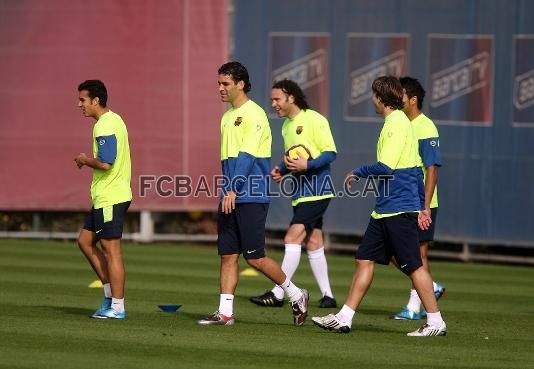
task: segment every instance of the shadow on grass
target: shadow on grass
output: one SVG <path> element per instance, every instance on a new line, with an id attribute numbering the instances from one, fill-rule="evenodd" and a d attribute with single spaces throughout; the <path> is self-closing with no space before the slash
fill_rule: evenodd
<path id="1" fill-rule="evenodd" d="M 46 306 L 43 305 L 34 307 L 43 311 L 53 312 L 57 312 L 68 315 L 83 316 L 89 317 L 90 316 L 94 313 L 94 309 L 89 309 L 76 307 L 62 306 Z"/>

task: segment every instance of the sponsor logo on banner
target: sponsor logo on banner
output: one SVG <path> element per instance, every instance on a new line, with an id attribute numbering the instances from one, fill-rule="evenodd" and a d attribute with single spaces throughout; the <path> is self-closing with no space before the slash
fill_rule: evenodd
<path id="1" fill-rule="evenodd" d="M 514 90 L 514 105 L 517 109 L 522 110 L 533 105 L 534 105 L 534 69 L 524 74 L 515 77 Z"/>
<path id="2" fill-rule="evenodd" d="M 279 32 L 274 32 L 269 34 L 270 40 L 270 65 L 268 73 L 268 96 L 270 96 L 270 89 L 273 82 L 288 79 L 295 81 L 302 89 L 312 109 L 316 110 L 325 115 L 328 113 L 328 65 L 329 43 L 329 34 L 325 33 Z M 277 116 L 271 113 L 271 117 Z"/>
<path id="3" fill-rule="evenodd" d="M 438 124 L 467 125 L 476 125 L 491 126 L 493 117 L 493 101 L 494 41 L 493 36 L 479 35 L 443 35 L 436 34 L 428 36 L 428 66 L 429 110 L 429 114 Z"/>
<path id="4" fill-rule="evenodd" d="M 406 52 L 403 50 L 399 50 L 366 66 L 363 67 L 350 73 L 349 77 L 350 81 L 350 85 L 349 104 L 353 105 L 359 103 L 372 97 L 372 93 L 371 86 L 373 81 L 378 77 L 386 75 L 391 75 L 400 76 L 406 65 Z"/>
<path id="5" fill-rule="evenodd" d="M 289 79 L 297 82 L 302 89 L 305 89 L 313 86 L 323 81 L 326 77 L 327 72 L 326 57 L 327 53 L 325 49 L 320 49 L 294 61 L 277 69 L 272 72 L 274 81 L 279 81 L 285 79 Z"/>
<path id="6" fill-rule="evenodd" d="M 485 86 L 489 83 L 490 79 L 488 71 L 489 59 L 490 55 L 486 52 L 482 52 L 472 57 L 454 65 L 431 76 L 431 83 L 432 95 L 431 106 L 436 107 L 442 105 L 459 97 L 470 93 Z"/>
<path id="7" fill-rule="evenodd" d="M 513 70 L 512 74 L 513 78 L 513 125 L 517 127 L 530 127 L 534 128 L 534 35 L 514 35 L 513 40 L 513 62 L 512 64 Z"/>
<path id="8" fill-rule="evenodd" d="M 376 114 L 372 100 L 372 82 L 378 77 L 385 75 L 403 76 L 407 74 L 407 63 L 409 36 L 405 34 L 356 33 L 348 33 L 347 38 L 347 61 L 345 99 L 344 103 L 345 111 L 345 119 L 349 121 L 370 122 L 379 122 L 384 120 Z"/>

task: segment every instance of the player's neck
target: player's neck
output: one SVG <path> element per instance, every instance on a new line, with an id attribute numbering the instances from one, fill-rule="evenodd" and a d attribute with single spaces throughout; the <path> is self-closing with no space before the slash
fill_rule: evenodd
<path id="1" fill-rule="evenodd" d="M 418 117 L 418 116 L 422 114 L 422 113 L 419 109 L 415 109 L 415 110 L 407 112 L 406 114 L 410 121 L 412 121 Z"/>
<path id="2" fill-rule="evenodd" d="M 301 109 L 297 106 L 296 105 L 289 111 L 288 116 L 289 119 L 294 119 L 301 111 Z"/>
<path id="3" fill-rule="evenodd" d="M 245 94 L 241 94 L 243 95 L 238 96 L 235 100 L 231 102 L 231 104 L 234 109 L 238 109 L 239 108 L 247 102 L 248 102 L 249 99 L 247 95 Z"/>
<path id="4" fill-rule="evenodd" d="M 391 114 L 393 112 L 397 110 L 389 107 L 384 107 L 383 112 L 382 110 L 382 114 L 383 118 L 385 118 Z"/>
<path id="5" fill-rule="evenodd" d="M 110 109 L 108 108 L 101 108 L 96 111 L 95 118 L 97 120 L 99 120 L 101 116 L 110 111 Z"/>

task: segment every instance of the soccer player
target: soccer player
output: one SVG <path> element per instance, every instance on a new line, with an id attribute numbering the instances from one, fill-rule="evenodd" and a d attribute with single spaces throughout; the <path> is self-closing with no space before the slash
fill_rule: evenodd
<path id="1" fill-rule="evenodd" d="M 80 153 L 74 160 L 79 168 L 87 166 L 93 169 L 93 177 L 90 190 L 93 206 L 79 235 L 78 245 L 103 284 L 105 296 L 101 304 L 91 317 L 105 319 L 123 319 L 127 316 L 124 307 L 124 294 L 125 274 L 121 251 L 121 241 L 124 218 L 132 199 L 130 184 L 131 178 L 131 162 L 127 128 L 122 118 L 107 107 L 107 89 L 100 80 L 88 80 L 78 85 L 79 97 L 78 105 L 84 115 L 95 120 L 92 140 L 93 154 L 90 158 L 84 153 Z M 99 240 L 102 249 L 96 247 Z"/>
<path id="2" fill-rule="evenodd" d="M 286 117 L 282 129 L 285 151 L 302 144 L 311 155 L 308 160 L 299 155 L 294 159 L 284 155 L 284 161 L 270 171 L 274 181 L 280 182 L 283 176 L 290 173 L 295 177 L 296 190 L 292 200 L 293 218 L 284 239 L 285 251 L 282 269 L 288 278 L 292 278 L 299 264 L 303 241 L 306 248 L 311 268 L 322 294 L 319 304 L 320 308 L 333 308 L 337 306 L 330 287 L 322 230 L 323 216 L 333 195 L 333 187 L 330 175 L 330 163 L 336 159 L 336 148 L 327 119 L 317 112 L 310 109 L 302 89 L 293 81 L 285 79 L 274 84 L 271 93 L 271 102 L 279 117 Z M 261 306 L 283 306 L 284 291 L 279 285 L 274 288 L 262 295 L 249 298 L 254 303 Z"/>
<path id="3" fill-rule="evenodd" d="M 265 223 L 269 204 L 268 189 L 272 139 L 269 123 L 264 110 L 246 96 L 251 88 L 247 69 L 238 62 L 230 62 L 221 66 L 218 71 L 219 92 L 223 102 L 228 102 L 230 107 L 221 118 L 221 161 L 223 174 L 227 182 L 224 186 L 218 213 L 218 252 L 221 258 L 220 269 L 220 300 L 218 310 L 207 318 L 197 321 L 201 325 L 234 325 L 233 305 L 234 295 L 238 280 L 238 255 L 242 254 L 248 264 L 261 272 L 284 290 L 291 302 L 294 324 L 298 326 L 304 324 L 307 314 L 309 296 L 307 291 L 294 285 L 276 262 L 265 255 Z"/>
<path id="4" fill-rule="evenodd" d="M 440 151 L 438 130 L 433 122 L 421 111 L 425 95 L 425 91 L 418 80 L 410 77 L 403 77 L 399 79 L 404 91 L 403 98 L 404 105 L 403 110 L 411 122 L 418 142 L 418 165 L 422 166 L 424 175 L 425 201 L 424 213 L 432 219 L 429 228 L 425 230 L 419 229 L 419 242 L 423 267 L 430 272 L 428 261 L 428 252 L 429 244 L 433 241 L 438 209 L 437 187 L 438 171 L 442 163 Z M 421 300 L 412 285 L 408 304 L 398 313 L 391 317 L 397 320 L 418 320 L 425 315 L 425 311 L 421 309 Z M 437 300 L 444 295 L 446 289 L 443 285 L 433 282 L 433 288 Z"/>
<path id="5" fill-rule="evenodd" d="M 347 300 L 339 312 L 322 317 L 313 317 L 314 323 L 324 329 L 345 333 L 349 333 L 355 313 L 372 282 L 375 262 L 388 265 L 393 255 L 403 272 L 409 276 L 427 312 L 427 323 L 417 330 L 407 334 L 411 336 L 438 336 L 447 334 L 446 325 L 441 316 L 432 287 L 431 274 L 422 266 L 417 227 L 428 228 L 430 219 L 426 214 L 418 211 L 423 210 L 423 173 L 417 162 L 418 145 L 410 121 L 402 111 L 403 105 L 403 91 L 399 80 L 392 76 L 384 76 L 376 79 L 372 84 L 373 100 L 376 112 L 385 119 L 377 144 L 377 163 L 356 168 L 347 174 L 347 183 L 355 179 L 372 177 L 379 180 L 379 195 L 368 226 L 360 246 L 356 252 L 356 268 Z"/>

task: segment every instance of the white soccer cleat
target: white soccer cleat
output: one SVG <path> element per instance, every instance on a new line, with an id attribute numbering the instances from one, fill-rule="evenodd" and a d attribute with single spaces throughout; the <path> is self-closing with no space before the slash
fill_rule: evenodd
<path id="1" fill-rule="evenodd" d="M 323 329 L 340 333 L 349 333 L 351 329 L 350 325 L 343 324 L 337 317 L 337 316 L 333 314 L 329 314 L 329 315 L 321 317 L 312 317 L 313 323 Z"/>
<path id="2" fill-rule="evenodd" d="M 427 323 L 420 327 L 418 330 L 408 333 L 407 336 L 421 337 L 425 336 L 429 337 L 430 336 L 444 336 L 447 334 L 447 330 L 445 322 L 443 321 L 441 325 L 437 326 L 431 325 Z"/>
<path id="3" fill-rule="evenodd" d="M 309 292 L 305 289 L 301 289 L 303 295 L 299 299 L 295 301 L 290 303 L 292 310 L 293 318 L 295 326 L 302 326 L 307 318 L 308 305 L 309 299 Z"/>

